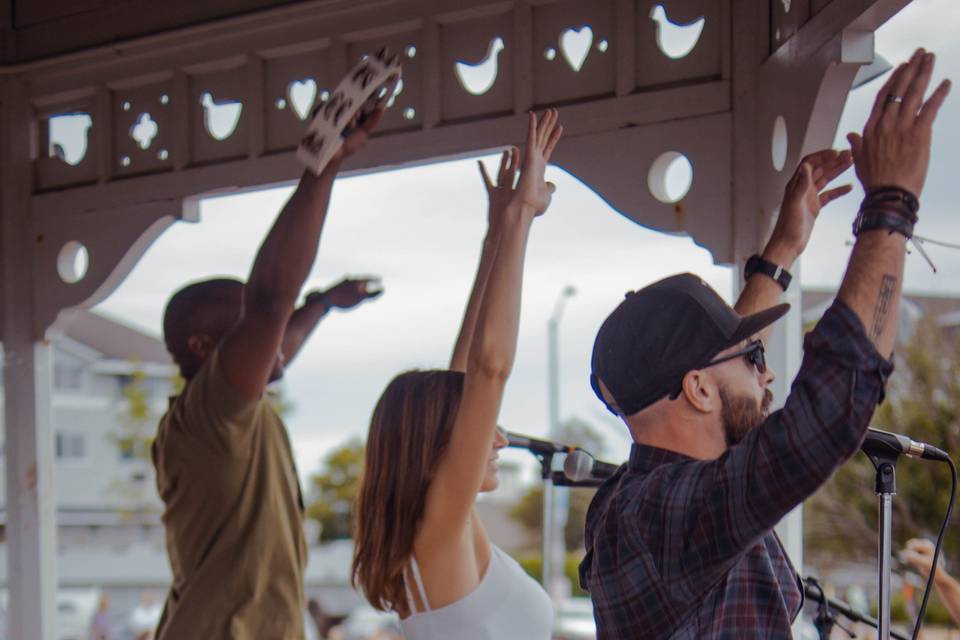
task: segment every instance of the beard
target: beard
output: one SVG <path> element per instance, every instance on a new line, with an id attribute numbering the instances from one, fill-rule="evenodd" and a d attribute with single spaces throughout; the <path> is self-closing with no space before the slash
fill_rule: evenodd
<path id="1" fill-rule="evenodd" d="M 759 403 L 749 396 L 745 395 L 737 396 L 724 386 L 720 386 L 719 394 L 722 404 L 721 417 L 726 444 L 729 448 L 740 442 L 752 430 L 766 420 L 774 396 L 769 389 L 764 389 L 764 394 L 762 399 Z"/>

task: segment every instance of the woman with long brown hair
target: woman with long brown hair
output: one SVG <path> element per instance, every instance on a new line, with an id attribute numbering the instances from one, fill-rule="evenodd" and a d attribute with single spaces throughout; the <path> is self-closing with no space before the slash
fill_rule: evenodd
<path id="1" fill-rule="evenodd" d="M 517 638 L 546 640 L 551 636 L 553 613 L 548 595 L 504 552 L 492 544 L 473 507 L 478 493 L 497 488 L 496 453 L 508 443 L 496 426 L 504 389 L 516 352 L 524 257 L 531 223 L 547 209 L 555 187 L 544 181 L 545 167 L 562 133 L 556 110 L 547 110 L 540 121 L 531 113 L 518 186 L 513 187 L 521 155 L 516 148 L 504 153 L 496 184 L 481 170 L 490 200 L 490 218 L 477 275 L 449 370 L 411 371 L 398 375 L 384 390 L 372 416 L 357 510 L 353 579 L 376 608 L 397 612 L 408 640 Z"/>

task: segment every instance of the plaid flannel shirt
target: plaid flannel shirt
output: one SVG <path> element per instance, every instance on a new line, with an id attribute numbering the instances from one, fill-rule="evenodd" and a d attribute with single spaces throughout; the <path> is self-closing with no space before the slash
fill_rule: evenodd
<path id="1" fill-rule="evenodd" d="M 804 360 L 784 406 L 716 460 L 696 460 L 670 451 L 634 444 L 629 461 L 599 489 L 589 508 L 585 535 L 586 555 L 580 566 L 580 581 L 593 597 L 599 640 L 643 638 L 702 639 L 791 638 L 791 622 L 799 612 L 803 599 L 797 576 L 772 528 L 780 519 L 820 487 L 840 465 L 858 450 L 892 367 L 867 338 L 859 318 L 843 303 L 836 300 L 804 342 Z"/>

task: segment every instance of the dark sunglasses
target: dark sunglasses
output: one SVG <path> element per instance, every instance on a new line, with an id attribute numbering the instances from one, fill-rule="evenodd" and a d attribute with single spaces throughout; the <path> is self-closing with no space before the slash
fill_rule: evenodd
<path id="1" fill-rule="evenodd" d="M 766 373 L 767 368 L 765 358 L 765 352 L 763 343 L 759 340 L 752 340 L 744 349 L 720 358 L 710 361 L 704 368 L 742 357 L 746 360 L 747 363 L 755 367 L 760 374 Z"/>

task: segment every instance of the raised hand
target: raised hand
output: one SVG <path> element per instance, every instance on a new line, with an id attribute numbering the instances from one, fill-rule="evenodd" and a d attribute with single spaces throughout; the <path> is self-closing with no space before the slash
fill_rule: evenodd
<path id="1" fill-rule="evenodd" d="M 900 560 L 908 564 L 924 577 L 928 576 L 933 566 L 933 558 L 935 550 L 935 546 L 931 541 L 924 539 L 916 538 L 908 541 L 906 546 L 899 554 Z M 938 573 L 943 572 L 942 566 L 938 568 Z"/>
<path id="2" fill-rule="evenodd" d="M 357 116 L 349 123 L 344 131 L 345 135 L 343 143 L 336 153 L 332 157 L 332 162 L 338 162 L 343 160 L 363 147 L 378 125 L 382 118 L 384 113 L 384 108 L 381 107 L 376 109 L 368 115 L 362 121 L 358 121 Z"/>
<path id="3" fill-rule="evenodd" d="M 362 278 L 354 279 L 346 278 L 324 291 L 318 291 L 308 294 L 307 298 L 320 297 L 328 308 L 334 308 L 349 309 L 368 299 L 376 298 L 383 293 L 383 289 L 379 284 L 379 280 L 375 278 Z"/>
<path id="4" fill-rule="evenodd" d="M 862 135 L 848 134 L 857 175 L 866 190 L 881 186 L 895 186 L 908 190 L 919 198 L 924 184 L 929 163 L 932 127 L 938 111 L 950 90 L 950 80 L 943 80 L 927 101 L 923 101 L 934 67 L 935 55 L 918 48 L 909 61 L 899 66 L 879 91 Z"/>
<path id="5" fill-rule="evenodd" d="M 487 192 L 489 205 L 488 209 L 489 223 L 490 228 L 495 228 L 499 223 L 501 215 L 513 197 L 515 190 L 514 186 L 519 168 L 520 152 L 515 146 L 503 151 L 501 158 L 496 182 L 491 179 L 482 161 L 478 161 L 479 170 Z"/>
<path id="6" fill-rule="evenodd" d="M 523 157 L 520 180 L 512 200 L 515 204 L 532 209 L 536 216 L 547 210 L 556 186 L 544 180 L 546 166 L 562 134 L 563 128 L 558 122 L 558 110 L 547 108 L 539 122 L 534 112 L 529 114 L 529 123 L 528 134 Z"/>
<path id="7" fill-rule="evenodd" d="M 785 187 L 784 196 L 779 215 L 770 241 L 771 245 L 787 253 L 791 259 L 797 258 L 805 249 L 820 211 L 828 203 L 850 192 L 852 187 L 848 184 L 824 191 L 826 186 L 850 167 L 852 160 L 851 152 L 826 149 L 811 154 L 805 157 Z"/>

